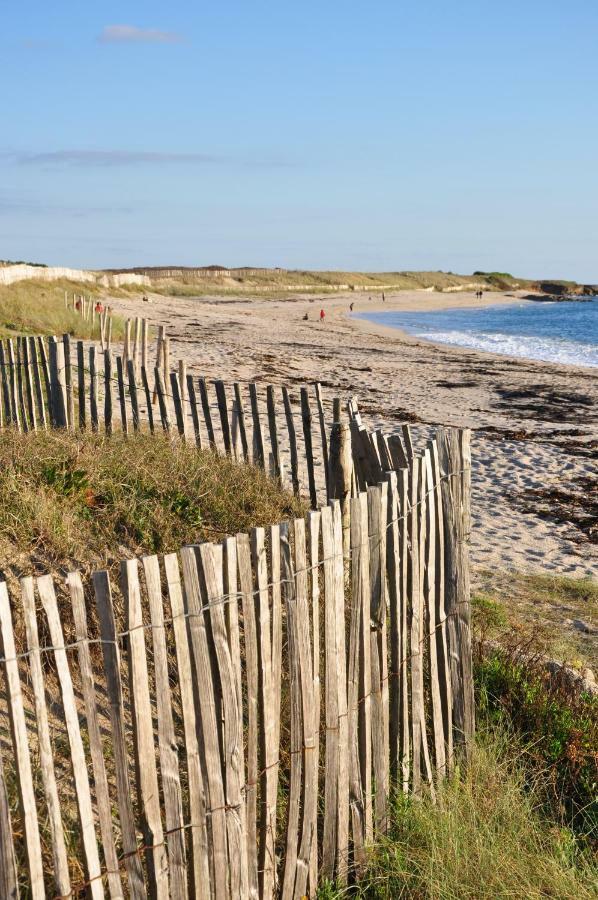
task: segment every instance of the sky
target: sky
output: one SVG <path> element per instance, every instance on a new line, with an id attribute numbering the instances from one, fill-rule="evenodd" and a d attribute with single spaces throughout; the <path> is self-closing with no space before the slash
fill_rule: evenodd
<path id="1" fill-rule="evenodd" d="M 594 0 L 393 0 L 302 2 L 141 0 L 97 3 L 1 1 L 0 72 L 0 257 L 90 268 L 177 264 L 392 271 L 418 269 L 508 271 L 526 277 L 559 277 L 598 283 L 598 3 Z"/>

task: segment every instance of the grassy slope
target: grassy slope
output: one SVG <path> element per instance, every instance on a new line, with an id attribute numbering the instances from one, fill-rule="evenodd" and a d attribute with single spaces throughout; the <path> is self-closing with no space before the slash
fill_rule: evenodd
<path id="1" fill-rule="evenodd" d="M 401 290 L 433 288 L 439 290 L 466 285 L 473 283 L 486 285 L 487 289 L 508 289 L 512 287 L 528 288 L 532 283 L 524 279 L 514 279 L 510 276 L 496 277 L 492 275 L 476 276 L 465 276 L 441 272 L 392 272 L 372 273 L 337 271 L 306 271 L 302 270 L 284 271 L 273 270 L 262 274 L 215 279 L 198 279 L 194 281 L 157 281 L 153 290 L 173 295 L 196 295 L 206 293 L 232 293 L 241 289 L 245 292 L 284 293 L 291 284 L 294 290 L 302 290 L 306 292 L 323 292 L 336 289 L 339 285 L 365 289 L 379 290 L 383 288 Z"/>
<path id="2" fill-rule="evenodd" d="M 11 336 L 18 334 L 29 334 L 60 335 L 66 333 L 79 338 L 92 338 L 91 324 L 83 321 L 82 317 L 71 309 L 65 309 L 64 292 L 68 290 L 69 300 L 73 293 L 100 298 L 105 296 L 106 291 L 91 283 L 81 283 L 62 280 L 48 282 L 33 280 L 27 280 L 10 285 L 0 285 L 0 337 Z M 112 333 L 115 338 L 122 334 L 122 321 L 114 316 Z M 99 337 L 97 320 L 93 337 Z"/>
<path id="3" fill-rule="evenodd" d="M 485 632 L 483 636 L 508 644 L 516 640 L 522 645 L 532 640 L 534 651 L 563 661 L 579 669 L 588 666 L 598 672 L 598 636 L 590 625 L 598 620 L 598 583 L 587 578 L 577 579 L 552 575 L 525 575 L 514 573 L 504 574 L 482 570 L 477 576 L 477 589 L 473 597 L 479 625 Z"/>
<path id="4" fill-rule="evenodd" d="M 303 513 L 299 502 L 276 486 L 262 471 L 188 446 L 172 443 L 160 434 L 105 438 L 99 435 L 55 431 L 23 434 L 4 429 L 0 434 L 0 556 L 8 574 L 18 575 L 50 570 L 64 572 L 74 567 L 86 572 L 92 568 L 115 567 L 120 558 L 146 552 L 165 552 L 175 550 L 185 543 L 221 537 L 246 530 L 255 525 L 266 525 Z"/>

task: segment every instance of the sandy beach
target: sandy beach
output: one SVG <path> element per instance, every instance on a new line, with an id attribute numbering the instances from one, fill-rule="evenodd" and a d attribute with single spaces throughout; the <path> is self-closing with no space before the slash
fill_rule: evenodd
<path id="1" fill-rule="evenodd" d="M 598 442 L 598 370 L 515 358 L 435 344 L 350 316 L 349 303 L 354 302 L 354 312 L 433 309 L 518 302 L 516 294 L 486 293 L 480 302 L 473 294 L 410 291 L 371 296 L 355 293 L 321 297 L 295 295 L 286 299 L 237 297 L 173 298 L 150 294 L 149 304 L 137 298 L 112 300 L 113 310 L 124 315 L 145 315 L 152 324 L 166 325 L 171 341 L 171 360 L 185 358 L 190 372 L 210 378 L 292 384 L 320 380 L 328 397 L 356 395 L 366 422 L 390 432 L 405 421 L 412 423 L 416 436 L 428 434 L 430 426 L 441 424 L 472 427 L 473 503 L 472 563 L 479 571 L 492 569 L 595 577 L 598 571 L 598 546 L 588 539 L 587 515 L 596 489 L 595 461 Z M 326 310 L 324 323 L 318 321 L 320 308 Z"/>

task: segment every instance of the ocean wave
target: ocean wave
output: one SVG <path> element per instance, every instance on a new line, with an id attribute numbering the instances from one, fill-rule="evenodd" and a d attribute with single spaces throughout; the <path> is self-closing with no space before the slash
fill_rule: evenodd
<path id="1" fill-rule="evenodd" d="M 598 367 L 598 346 L 565 339 L 483 332 L 474 333 L 455 330 L 448 331 L 416 330 L 416 336 L 437 342 L 506 355 L 538 360 L 593 367 Z"/>

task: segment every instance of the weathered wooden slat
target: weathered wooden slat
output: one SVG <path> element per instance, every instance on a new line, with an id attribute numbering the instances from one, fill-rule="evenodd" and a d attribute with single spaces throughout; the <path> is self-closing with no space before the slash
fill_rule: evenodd
<path id="1" fill-rule="evenodd" d="M 414 456 L 413 444 L 411 434 L 411 430 L 409 425 L 406 423 L 401 426 L 405 451 L 408 463 L 410 463 Z"/>
<path id="2" fill-rule="evenodd" d="M 273 385 L 267 385 L 266 394 L 267 412 L 273 468 L 272 475 L 277 479 L 281 479 L 281 468 L 280 449 L 276 416 L 276 410 L 274 389 Z"/>
<path id="3" fill-rule="evenodd" d="M 164 432 L 169 433 L 171 427 L 166 397 L 165 384 L 161 369 L 155 366 L 155 394 L 157 395 L 162 427 Z"/>
<path id="4" fill-rule="evenodd" d="M 259 852 L 260 892 L 263 897 L 271 897 L 274 889 L 275 873 L 276 805 L 278 778 L 278 748 L 275 744 L 275 719 L 279 717 L 280 711 L 274 708 L 274 694 L 272 674 L 272 645 L 265 533 L 263 527 L 251 530 L 251 548 L 256 594 L 255 604 L 258 645 L 258 703 L 261 714 L 259 724 L 260 769 L 262 773 L 260 780 Z"/>
<path id="5" fill-rule="evenodd" d="M 178 383 L 180 399 L 182 410 L 183 433 L 182 435 L 184 440 L 186 440 L 188 428 L 187 421 L 188 416 L 187 415 L 188 395 L 187 386 L 187 366 L 184 359 L 180 359 L 178 363 Z"/>
<path id="6" fill-rule="evenodd" d="M 16 353 L 17 392 L 17 396 L 19 411 L 19 415 L 24 432 L 31 430 L 28 417 L 28 413 L 26 405 L 25 384 L 25 379 L 23 353 L 23 348 L 24 338 L 17 336 Z"/>
<path id="7" fill-rule="evenodd" d="M 475 730 L 475 712 L 473 688 L 470 611 L 469 558 L 471 457 L 469 430 L 440 428 L 438 432 L 439 458 L 442 477 L 442 494 L 444 518 L 445 556 L 445 599 L 448 635 L 448 646 L 451 669 L 454 743 L 469 753 Z"/>
<path id="8" fill-rule="evenodd" d="M 209 608 L 210 627 L 218 671 L 221 714 L 223 721 L 223 768 L 225 783 L 226 818 L 228 842 L 230 890 L 230 897 L 248 897 L 248 875 L 246 861 L 247 850 L 244 807 L 241 787 L 244 764 L 243 753 L 243 723 L 242 710 L 237 701 L 237 681 L 229 644 L 224 605 L 222 601 L 223 585 L 222 548 L 207 543 L 198 547 Z"/>
<path id="9" fill-rule="evenodd" d="M 153 405 L 152 398 L 148 377 L 148 369 L 144 366 L 141 367 L 141 378 L 145 396 L 146 404 L 146 412 L 150 433 L 154 433 L 155 428 L 154 423 Z"/>
<path id="10" fill-rule="evenodd" d="M 17 785 L 29 876 L 28 887 L 31 897 L 37 900 L 45 897 L 44 878 L 38 820 L 23 700 L 14 636 L 9 597 L 6 582 L 0 580 L 0 648 L 5 676 L 8 713 L 12 737 Z"/>
<path id="11" fill-rule="evenodd" d="M 2 380 L 2 390 L 4 409 L 4 418 L 8 425 L 12 423 L 11 397 L 10 392 L 10 369 L 7 357 L 5 354 L 4 341 L 0 338 L 0 368 Z"/>
<path id="12" fill-rule="evenodd" d="M 13 831 L 8 794 L 7 792 L 2 757 L 0 752 L 0 895 L 7 900 L 18 900 L 19 895 L 16 860 L 13 839 Z"/>
<path id="13" fill-rule="evenodd" d="M 298 669 L 301 713 L 300 718 L 300 741 L 303 759 L 302 810 L 301 827 L 294 895 L 302 898 L 307 892 L 313 844 L 317 839 L 317 770 L 313 760 L 316 750 L 316 736 L 314 692 L 314 668 L 312 658 L 312 637 L 310 631 L 305 519 L 296 519 L 294 523 L 295 575 L 295 602 L 293 611 L 296 621 L 296 647 L 298 655 Z"/>
<path id="14" fill-rule="evenodd" d="M 289 441 L 290 460 L 291 470 L 291 477 L 293 488 L 295 495 L 300 495 L 301 487 L 300 483 L 297 438 L 291 399 L 288 389 L 283 385 L 282 391 L 286 422 Z"/>
<path id="15" fill-rule="evenodd" d="M 70 428 L 75 428 L 74 401 L 74 391 L 72 373 L 71 346 L 69 333 L 65 333 L 62 338 L 63 342 L 65 366 L 65 381 L 67 402 L 67 421 Z"/>
<path id="16" fill-rule="evenodd" d="M 328 431 L 326 423 L 321 387 L 320 383 L 315 383 L 315 389 L 316 401 L 317 405 L 322 452 L 322 463 L 324 467 L 326 488 L 326 495 L 328 499 L 332 499 L 329 488 L 329 469 L 328 446 Z"/>
<path id="17" fill-rule="evenodd" d="M 217 401 L 222 432 L 225 453 L 229 455 L 232 453 L 231 430 L 230 426 L 228 404 L 225 385 L 223 381 L 218 380 L 214 382 Z"/>
<path id="18" fill-rule="evenodd" d="M 157 556 L 143 556 L 142 561 L 150 613 L 158 727 L 158 739 L 162 790 L 163 794 L 170 882 L 171 900 L 183 900 L 188 897 L 186 854 L 182 796 L 176 738 L 172 709 L 173 700 L 170 687 L 168 665 L 168 654 L 165 631 L 164 610 L 159 562 Z M 133 362 L 129 361 L 129 369 L 135 377 Z"/>
<path id="19" fill-rule="evenodd" d="M 37 578 L 37 586 L 40 598 L 46 614 L 59 682 L 65 721 L 69 743 L 71 762 L 74 780 L 83 849 L 91 898 L 104 898 L 104 893 L 91 797 L 91 792 L 86 759 L 80 728 L 74 690 L 66 653 L 64 637 L 52 577 L 48 575 Z"/>
<path id="20" fill-rule="evenodd" d="M 112 434 L 113 397 L 112 390 L 113 369 L 112 364 L 112 354 L 110 350 L 104 351 L 104 425 L 106 434 Z"/>
<path id="21" fill-rule="evenodd" d="M 410 747 L 410 721 L 409 717 L 410 707 L 408 669 L 409 657 L 409 627 L 408 623 L 410 598 L 409 591 L 409 512 L 408 508 L 409 488 L 409 473 L 407 468 L 398 471 L 398 484 L 399 504 L 398 508 L 399 524 L 400 560 L 401 625 L 400 674 L 401 690 L 400 743 L 402 782 L 403 792 L 407 793 L 409 789 L 411 756 Z"/>
<path id="22" fill-rule="evenodd" d="M 253 430 L 252 455 L 252 460 L 255 465 L 264 468 L 265 466 L 265 455 L 263 434 L 258 401 L 257 385 L 252 381 L 249 385 L 249 391 Z"/>
<path id="23" fill-rule="evenodd" d="M 177 554 L 169 554 L 164 557 L 164 565 L 170 600 L 180 688 L 188 779 L 189 799 L 189 820 L 191 824 L 192 887 L 195 900 L 207 900 L 211 897 L 207 831 L 206 826 L 206 802 L 204 782 L 201 766 L 198 737 L 198 728 L 193 691 L 193 685 L 191 661 L 178 559 Z"/>
<path id="24" fill-rule="evenodd" d="M 403 600 L 401 591 L 397 475 L 396 471 L 390 471 L 387 476 L 388 480 L 387 529 L 387 575 L 389 622 L 389 649 L 390 661 L 389 684 L 389 772 L 391 782 L 397 784 L 399 780 L 401 755 L 400 746 L 401 700 L 401 607 Z"/>
<path id="25" fill-rule="evenodd" d="M 186 434 L 183 401 L 179 381 L 178 374 L 174 371 L 170 373 L 170 382 L 178 433 L 184 439 Z"/>
<path id="26" fill-rule="evenodd" d="M 70 893 L 71 888 L 66 847 L 50 738 L 50 732 L 41 659 L 36 615 L 33 577 L 29 577 L 21 579 L 21 597 L 29 657 L 29 669 L 34 698 L 38 743 L 39 761 L 51 835 L 53 867 L 53 877 L 58 895 L 66 895 Z"/>
<path id="27" fill-rule="evenodd" d="M 435 580 L 437 632 L 436 636 L 439 680 L 446 751 L 447 774 L 453 770 L 453 736 L 451 671 L 448 650 L 447 628 L 445 604 L 445 583 L 444 578 L 445 556 L 444 519 L 441 476 L 437 443 L 434 438 L 429 444 L 435 500 L 436 524 L 436 573 Z"/>
<path id="28" fill-rule="evenodd" d="M 161 818 L 158 788 L 158 780 L 155 755 L 148 671 L 144 634 L 137 560 L 122 560 L 120 578 L 125 607 L 125 619 L 128 636 L 128 662 L 136 774 L 143 834 L 146 850 L 145 854 L 150 892 L 158 897 L 169 895 L 168 862 L 164 844 L 164 836 Z"/>
<path id="29" fill-rule="evenodd" d="M 197 399 L 193 377 L 190 373 L 187 377 L 187 395 L 188 395 L 196 445 L 200 450 L 203 446 L 203 442 L 198 411 Z"/>
<path id="30" fill-rule="evenodd" d="M 316 795 L 318 788 L 320 749 L 321 699 L 320 668 L 320 542 L 321 512 L 311 510 L 307 516 L 308 586 L 308 603 L 311 614 L 311 638 L 313 671 L 312 675 L 313 685 L 313 715 L 314 747 L 313 752 L 307 754 L 306 765 L 312 768 L 311 780 L 315 785 Z M 308 893 L 315 895 L 318 885 L 318 813 L 317 802 L 313 805 L 312 838 L 309 866 Z"/>
<path id="31" fill-rule="evenodd" d="M 32 367 L 30 355 L 30 345 L 28 337 L 23 337 L 22 345 L 23 367 L 23 376 L 29 424 L 31 430 L 37 430 L 37 417 L 36 412 L 33 386 Z"/>
<path id="32" fill-rule="evenodd" d="M 392 434 L 388 436 L 387 443 L 392 462 L 392 468 L 397 471 L 408 466 L 408 462 L 400 436 L 396 434 Z"/>
<path id="33" fill-rule="evenodd" d="M 52 403 L 54 411 L 54 422 L 56 427 L 63 428 L 69 428 L 65 351 L 64 344 L 52 337 L 49 344 L 50 360 L 50 368 L 52 383 Z"/>
<path id="34" fill-rule="evenodd" d="M 131 407 L 133 428 L 136 433 L 140 430 L 140 416 L 135 368 L 131 360 L 127 364 L 128 385 Z"/>
<path id="35" fill-rule="evenodd" d="M 363 494 L 351 499 L 351 594 L 347 686 L 349 750 L 349 783 L 351 826 L 353 846 L 353 863 L 358 873 L 365 864 L 365 800 L 362 779 L 360 759 L 360 680 L 363 661 L 361 651 L 361 635 L 365 587 L 367 583 L 361 570 L 363 504 L 368 498 Z"/>
<path id="36" fill-rule="evenodd" d="M 91 346 L 88 351 L 89 357 L 90 383 L 90 420 L 92 431 L 97 432 L 99 427 L 98 406 L 99 375 L 96 363 L 96 352 L 95 347 Z"/>
<path id="37" fill-rule="evenodd" d="M 48 358 L 45 341 L 44 337 L 38 336 L 37 341 L 37 347 L 40 365 L 43 377 L 48 408 L 48 418 L 50 424 L 51 422 L 51 385 Z"/>
<path id="38" fill-rule="evenodd" d="M 318 498 L 316 488 L 312 433 L 312 416 L 310 406 L 308 388 L 302 387 L 300 392 L 301 402 L 301 409 L 303 430 L 305 453 L 305 461 L 307 470 L 310 501 L 312 508 L 318 507 Z"/>
<path id="39" fill-rule="evenodd" d="M 246 782 L 247 850 L 249 885 L 249 895 L 254 900 L 258 897 L 257 812 L 258 758 L 258 655 L 255 605 L 253 595 L 253 577 L 251 565 L 251 552 L 249 535 L 241 533 L 236 536 L 239 585 L 242 599 L 244 652 L 245 657 L 247 690 L 246 701 L 247 734 L 246 738 L 247 754 Z"/>
<path id="40" fill-rule="evenodd" d="M 136 900 L 143 900 L 147 896 L 141 862 L 138 852 L 129 773 L 120 665 L 120 656 L 117 641 L 113 605 L 109 578 L 106 570 L 93 573 L 92 578 L 97 605 L 109 707 L 111 734 L 111 743 L 114 760 L 119 814 L 124 863 L 128 878 L 129 893 Z"/>
<path id="41" fill-rule="evenodd" d="M 126 396 L 124 370 L 123 357 L 118 356 L 116 360 L 117 368 L 117 378 L 119 402 L 121 421 L 121 426 L 123 434 L 127 434 L 129 430 L 128 421 L 128 414 L 126 402 Z M 125 362 L 126 366 L 130 360 L 128 357 Z"/>
<path id="42" fill-rule="evenodd" d="M 419 562 L 420 582 L 419 586 L 420 604 L 420 629 L 419 650 L 423 672 L 430 667 L 426 651 L 428 644 L 426 636 L 425 570 L 426 566 L 427 524 L 427 480 L 424 456 L 419 454 L 419 472 L 417 501 L 418 507 L 419 535 Z M 435 800 L 435 791 L 428 737 L 428 729 L 425 705 L 426 696 L 422 685 L 422 692 L 424 699 L 421 709 L 421 720 L 420 729 L 422 744 L 422 755 L 424 766 L 424 774 L 431 796 Z"/>
<path id="43" fill-rule="evenodd" d="M 375 786 L 375 827 L 379 833 L 387 830 L 387 808 L 389 788 L 389 714 L 387 639 L 386 610 L 387 605 L 386 588 L 387 510 L 387 489 L 385 484 L 368 489 L 369 550 L 370 562 L 370 609 L 371 629 L 370 633 L 372 736 L 372 758 Z"/>
<path id="44" fill-rule="evenodd" d="M 302 736 L 302 712 L 299 663 L 299 642 L 296 611 L 296 589 L 294 568 L 288 534 L 284 533 L 281 537 L 282 592 L 286 610 L 288 663 L 290 687 L 290 780 L 288 790 L 287 825 L 284 860 L 284 869 L 281 894 L 282 900 L 291 900 L 296 897 L 295 888 L 297 873 L 303 757 Z"/>
<path id="45" fill-rule="evenodd" d="M 348 817 L 349 809 L 348 776 L 347 713 L 344 607 L 344 591 L 342 533 L 341 528 L 335 528 L 336 523 L 340 524 L 340 505 L 338 500 L 321 510 L 322 538 L 323 545 L 325 670 L 326 674 L 325 691 L 326 732 L 322 868 L 322 876 L 332 881 L 339 878 L 340 883 L 346 882 L 348 841 Z"/>
<path id="46" fill-rule="evenodd" d="M 426 611 L 426 634 L 428 646 L 429 674 L 429 689 L 432 711 L 432 730 L 434 745 L 434 761 L 436 769 L 436 777 L 440 779 L 446 774 L 446 752 L 437 651 L 436 588 L 437 573 L 436 568 L 436 508 L 433 473 L 429 447 L 424 453 L 424 464 L 426 472 L 426 520 L 425 571 L 424 592 Z"/>
<path id="47" fill-rule="evenodd" d="M 78 405 L 78 424 L 80 429 L 85 429 L 86 425 L 86 382 L 84 345 L 83 341 L 77 341 L 77 383 Z"/>
<path id="48" fill-rule="evenodd" d="M 409 505 L 408 516 L 409 561 L 408 572 L 408 585 L 411 613 L 410 646 L 411 688 L 411 719 L 412 741 L 412 792 L 418 797 L 421 793 L 421 760 L 422 738 L 421 727 L 423 718 L 424 698 L 423 694 L 422 617 L 423 608 L 420 587 L 419 510 L 418 504 L 420 471 L 420 461 L 418 457 L 414 457 L 411 462 L 408 501 Z"/>
<path id="49" fill-rule="evenodd" d="M 99 822 L 102 839 L 109 891 L 112 900 L 119 900 L 124 897 L 114 836 L 111 802 L 102 745 L 97 705 L 94 675 L 91 660 L 83 584 L 79 572 L 72 572 L 67 575 L 67 584 L 70 592 L 77 644 L 77 650 L 81 682 L 81 690 L 85 706 L 90 752 L 93 770 L 96 801 Z"/>
<path id="50" fill-rule="evenodd" d="M 372 843 L 373 837 L 372 744 L 372 695 L 371 668 L 371 641 L 370 637 L 371 621 L 370 596 L 370 563 L 368 521 L 368 497 L 365 493 L 360 496 L 356 514 L 359 520 L 356 532 L 359 542 L 353 581 L 353 592 L 362 594 L 358 604 L 361 611 L 359 645 L 359 757 L 363 790 L 365 839 L 366 846 Z M 351 525 L 353 528 L 353 509 Z"/>
<path id="51" fill-rule="evenodd" d="M 203 595 L 201 589 L 195 549 L 191 547 L 184 547 L 181 553 L 185 591 L 186 613 L 189 617 L 188 622 L 196 688 L 202 725 L 203 746 L 207 779 L 208 814 L 211 821 L 211 837 L 212 868 L 214 876 L 213 893 L 216 900 L 225 900 L 229 895 L 227 836 L 224 781 L 219 742 L 219 725 L 217 719 L 217 700 L 212 672 L 212 656 L 209 645 Z"/>
<path id="52" fill-rule="evenodd" d="M 14 427 L 20 431 L 22 426 L 21 417 L 19 413 L 18 391 L 17 384 L 17 367 L 13 339 L 7 339 L 8 362 L 8 385 L 10 402 L 11 420 Z"/>
<path id="53" fill-rule="evenodd" d="M 269 554 L 272 613 L 271 617 L 272 633 L 272 661 L 271 665 L 272 681 L 272 705 L 273 715 L 272 744 L 276 760 L 272 767 L 275 771 L 272 788 L 274 794 L 274 784 L 278 792 L 281 720 L 282 658 L 283 627 L 282 614 L 281 557 L 281 534 L 288 535 L 288 524 L 279 525 L 274 525 L 269 528 L 269 540 L 270 550 Z M 275 867 L 274 889 L 278 888 L 276 868 Z"/>
<path id="54" fill-rule="evenodd" d="M 233 384 L 237 414 L 237 419 L 243 457 L 245 461 L 249 461 L 249 452 L 246 427 L 244 406 L 241 385 L 237 382 Z"/>
<path id="55" fill-rule="evenodd" d="M 43 428 L 47 428 L 46 404 L 44 399 L 38 355 L 37 345 L 35 337 L 31 336 L 28 340 L 29 346 L 29 356 L 31 367 L 33 386 L 35 397 L 37 404 L 39 422 Z"/>
<path id="56" fill-rule="evenodd" d="M 205 378 L 201 377 L 198 379 L 198 383 L 202 408 L 205 426 L 209 445 L 212 449 L 216 448 L 216 444 L 215 435 L 211 413 L 209 397 L 207 385 Z"/>

